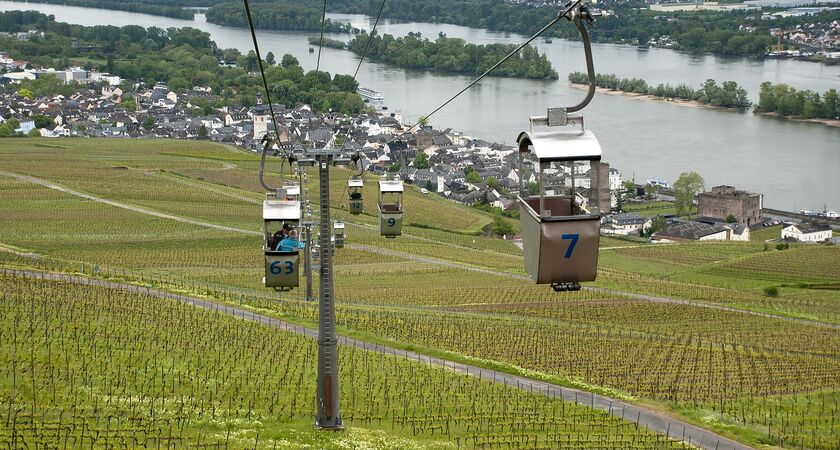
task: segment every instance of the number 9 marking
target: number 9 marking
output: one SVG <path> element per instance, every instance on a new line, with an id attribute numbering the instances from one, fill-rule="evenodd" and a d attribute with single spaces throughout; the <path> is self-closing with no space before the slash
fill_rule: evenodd
<path id="1" fill-rule="evenodd" d="M 387 220 L 388 226 L 395 226 L 396 222 L 397 221 L 393 218 L 390 218 Z"/>

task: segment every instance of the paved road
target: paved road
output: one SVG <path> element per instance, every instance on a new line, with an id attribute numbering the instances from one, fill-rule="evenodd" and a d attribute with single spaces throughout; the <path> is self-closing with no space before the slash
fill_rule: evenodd
<path id="1" fill-rule="evenodd" d="M 36 184 L 83 198 L 136 212 L 198 226 L 237 233 L 258 236 L 263 236 L 260 231 L 224 226 L 202 221 L 176 216 L 139 207 L 77 191 L 42 179 L 10 172 L 0 171 L 0 176 L 6 176 Z M 815 326 L 840 329 L 840 325 L 817 321 L 790 317 L 689 300 L 655 296 L 586 286 L 584 289 L 609 293 L 651 302 L 686 305 L 747 314 L 762 317 L 790 321 Z M 370 246 L 357 244 L 347 244 L 346 247 L 379 254 L 392 256 L 403 259 L 482 273 L 502 277 L 525 280 L 531 279 L 524 275 L 476 267 L 470 265 Z"/>
<path id="2" fill-rule="evenodd" d="M 704 450 L 746 450 L 750 447 L 695 426 L 670 417 L 662 413 L 643 408 L 620 400 L 575 389 L 465 364 L 350 338 L 339 335 L 340 344 L 379 353 L 392 355 L 432 365 L 442 366 L 457 372 L 556 398 L 560 398 L 608 412 L 614 416 L 628 420 L 654 431 L 689 443 Z M 201 308 L 259 323 L 286 331 L 303 335 L 317 340 L 318 330 L 293 324 L 235 307 L 206 300 L 129 284 L 89 278 L 74 275 L 0 268 L 0 273 L 9 273 L 43 279 L 98 286 L 145 294 L 186 303 Z"/>

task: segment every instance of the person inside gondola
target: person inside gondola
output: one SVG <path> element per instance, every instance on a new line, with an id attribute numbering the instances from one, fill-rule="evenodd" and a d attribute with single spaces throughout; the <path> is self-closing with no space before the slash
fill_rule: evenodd
<path id="1" fill-rule="evenodd" d="M 284 223 L 281 229 L 277 231 L 271 236 L 269 248 L 277 248 L 282 241 L 289 235 L 291 229 L 290 224 Z"/>
<path id="2" fill-rule="evenodd" d="M 303 243 L 299 242 L 297 239 L 298 234 L 296 230 L 290 230 L 289 235 L 277 244 L 276 251 L 283 251 L 287 252 L 294 251 L 298 249 L 303 247 Z"/>

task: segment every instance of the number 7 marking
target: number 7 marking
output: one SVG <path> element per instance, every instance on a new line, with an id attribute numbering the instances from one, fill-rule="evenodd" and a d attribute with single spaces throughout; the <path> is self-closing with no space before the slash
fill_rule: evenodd
<path id="1" fill-rule="evenodd" d="M 564 234 L 561 236 L 562 240 L 569 240 L 571 241 L 566 251 L 564 258 L 570 258 L 579 239 L 579 234 Z"/>

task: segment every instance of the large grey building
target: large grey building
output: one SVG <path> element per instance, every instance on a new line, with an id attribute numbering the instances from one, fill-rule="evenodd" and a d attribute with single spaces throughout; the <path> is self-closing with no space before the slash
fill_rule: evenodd
<path id="1" fill-rule="evenodd" d="M 722 185 L 713 187 L 710 192 L 706 192 L 698 194 L 698 216 L 714 219 L 723 223 L 730 215 L 734 217 L 737 223 L 749 226 L 759 222 L 762 216 L 763 200 L 763 195 L 736 189 L 732 186 Z"/>

